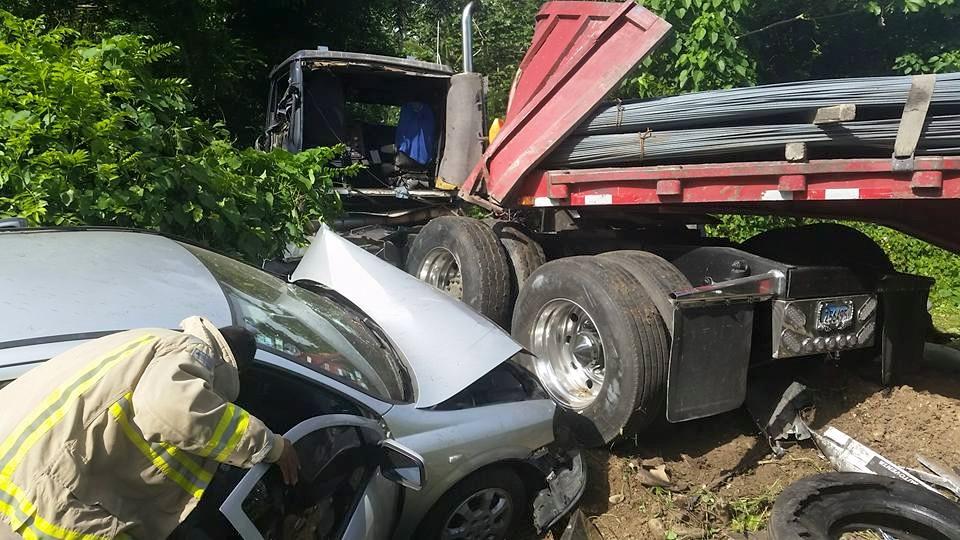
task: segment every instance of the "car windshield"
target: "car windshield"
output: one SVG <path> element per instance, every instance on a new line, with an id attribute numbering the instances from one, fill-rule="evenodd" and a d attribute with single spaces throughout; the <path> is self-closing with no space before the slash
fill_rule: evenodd
<path id="1" fill-rule="evenodd" d="M 242 325 L 255 333 L 259 347 L 292 360 L 313 370 L 327 375 L 379 399 L 392 402 L 403 402 L 409 399 L 409 386 L 404 368 L 392 347 L 378 334 L 378 329 L 360 313 L 331 295 L 322 295 L 291 284 L 243 263 L 198 247 L 184 244 L 208 269 L 224 289 L 232 310 L 235 324 Z"/>

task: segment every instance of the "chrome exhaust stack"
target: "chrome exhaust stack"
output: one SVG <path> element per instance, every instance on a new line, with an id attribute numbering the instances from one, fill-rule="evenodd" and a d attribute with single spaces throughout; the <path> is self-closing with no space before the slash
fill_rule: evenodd
<path id="1" fill-rule="evenodd" d="M 474 12 L 481 7 L 480 2 L 476 0 L 471 0 L 464 8 L 462 12 L 462 40 L 463 62 L 463 73 L 469 73 L 473 72 L 473 42 L 472 25 Z"/>

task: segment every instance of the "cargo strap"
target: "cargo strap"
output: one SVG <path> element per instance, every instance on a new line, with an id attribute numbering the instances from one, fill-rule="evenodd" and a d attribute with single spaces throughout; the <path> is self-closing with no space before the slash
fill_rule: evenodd
<path id="1" fill-rule="evenodd" d="M 913 170 L 914 162 L 914 156 L 924 128 L 930 104 L 934 94 L 936 83 L 936 75 L 918 75 L 913 77 L 910 91 L 904 109 L 894 147 L 893 162 L 893 170 Z"/>

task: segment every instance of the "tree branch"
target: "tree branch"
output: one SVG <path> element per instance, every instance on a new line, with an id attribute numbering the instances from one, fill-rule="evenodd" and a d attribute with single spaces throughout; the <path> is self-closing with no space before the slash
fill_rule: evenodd
<path id="1" fill-rule="evenodd" d="M 799 21 L 809 21 L 814 22 L 827 19 L 849 15 L 861 11 L 858 9 L 854 9 L 843 12 L 816 17 L 812 17 L 804 13 L 801 13 L 793 17 L 772 23 L 761 28 L 749 31 L 736 37 L 736 39 L 740 39 L 752 35 L 764 32 L 779 26 Z"/>

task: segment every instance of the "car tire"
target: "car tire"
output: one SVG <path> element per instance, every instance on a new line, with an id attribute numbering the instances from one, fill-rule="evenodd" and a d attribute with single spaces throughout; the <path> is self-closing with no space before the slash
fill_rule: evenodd
<path id="1" fill-rule="evenodd" d="M 406 268 L 409 273 L 447 292 L 498 324 L 503 325 L 508 321 L 508 313 L 510 290 L 509 267 L 506 254 L 493 231 L 481 222 L 470 218 L 454 216 L 446 216 L 431 220 L 417 235 L 408 251 Z"/>
<path id="2" fill-rule="evenodd" d="M 665 397 L 668 354 L 667 331 L 654 302 L 634 277 L 616 262 L 600 257 L 579 256 L 561 259 L 547 263 L 534 272 L 523 286 L 515 307 L 512 326 L 514 338 L 536 354 L 534 370 L 548 392 L 566 411 L 565 420 L 581 445 L 595 447 L 608 443 L 623 433 L 628 424 L 646 425 L 661 414 Z"/>
<path id="3" fill-rule="evenodd" d="M 509 264 L 511 289 L 510 293 L 509 306 L 512 309 L 522 285 L 536 269 L 545 264 L 546 258 L 542 246 L 527 233 L 523 226 L 517 223 L 505 221 L 493 221 L 488 223 L 507 255 Z"/>
<path id="4" fill-rule="evenodd" d="M 486 527 L 490 534 L 478 536 L 495 540 L 507 540 L 524 527 L 524 521 L 528 513 L 529 502 L 524 483 L 518 474 L 508 467 L 494 466 L 476 472 L 464 479 L 440 497 L 439 501 L 428 513 L 419 527 L 416 538 L 426 540 L 440 540 L 446 527 L 461 524 L 483 530 L 485 520 L 491 524 Z M 505 503 L 509 515 L 499 515 L 503 522 L 496 521 L 498 517 L 490 512 L 485 518 L 479 514 L 473 517 L 473 522 L 464 516 L 462 510 L 466 508 L 474 509 L 483 508 L 486 503 L 494 506 Z"/>
<path id="5" fill-rule="evenodd" d="M 900 540 L 960 540 L 960 506 L 926 489 L 898 479 L 862 473 L 826 473 L 805 478 L 787 487 L 777 499 L 771 515 L 770 530 L 773 540 L 794 540 L 798 538 L 821 540 L 837 538 L 844 532 L 881 529 Z"/>

